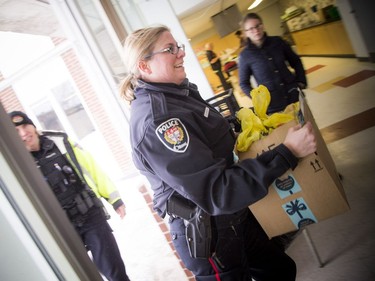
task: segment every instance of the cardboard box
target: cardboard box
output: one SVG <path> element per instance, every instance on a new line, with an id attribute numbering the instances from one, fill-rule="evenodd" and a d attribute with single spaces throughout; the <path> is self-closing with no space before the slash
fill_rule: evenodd
<path id="1" fill-rule="evenodd" d="M 309 121 L 313 124 L 318 146 L 317 152 L 306 157 L 300 160 L 298 165 L 294 171 L 289 170 L 272 184 L 269 189 L 269 193 L 266 197 L 250 206 L 249 207 L 264 229 L 269 238 L 299 229 L 311 223 L 316 223 L 334 216 L 345 212 L 349 210 L 349 206 L 333 160 L 321 135 L 305 99 L 303 97 L 300 101 L 301 109 L 303 116 L 302 120 Z M 263 152 L 273 148 L 283 142 L 289 128 L 297 124 L 295 120 L 276 128 L 271 134 L 252 144 L 247 152 L 239 153 L 239 159 L 254 158 Z"/>

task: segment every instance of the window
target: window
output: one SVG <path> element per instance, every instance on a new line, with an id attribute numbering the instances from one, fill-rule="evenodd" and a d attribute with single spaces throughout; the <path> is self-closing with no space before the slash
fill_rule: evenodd
<path id="1" fill-rule="evenodd" d="M 53 97 L 56 99 L 57 103 L 65 114 L 76 135 L 80 139 L 95 131 L 94 127 L 79 98 L 75 91 L 73 85 L 68 81 L 67 81 L 52 89 Z"/>
<path id="2" fill-rule="evenodd" d="M 43 130 L 63 131 L 64 129 L 60 121 L 51 104 L 48 100 L 43 100 L 43 101 L 39 103 L 32 106 L 31 107 L 33 111 L 36 115 L 38 120 L 40 123 Z"/>

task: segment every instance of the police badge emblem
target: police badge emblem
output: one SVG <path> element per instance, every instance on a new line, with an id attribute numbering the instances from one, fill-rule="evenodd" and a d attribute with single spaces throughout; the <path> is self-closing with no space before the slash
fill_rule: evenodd
<path id="1" fill-rule="evenodd" d="M 161 124 L 156 128 L 155 132 L 161 142 L 169 149 L 174 152 L 180 153 L 184 153 L 187 149 L 189 144 L 189 136 L 187 131 L 185 127 L 181 121 L 177 118 L 173 118 L 166 121 Z"/>
<path id="2" fill-rule="evenodd" d="M 15 115 L 12 119 L 12 122 L 16 124 L 20 123 L 24 121 L 24 118 L 21 116 L 16 115 L 16 117 Z"/>

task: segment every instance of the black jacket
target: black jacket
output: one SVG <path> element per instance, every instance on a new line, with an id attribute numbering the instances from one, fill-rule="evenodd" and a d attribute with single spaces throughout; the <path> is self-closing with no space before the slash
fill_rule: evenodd
<path id="1" fill-rule="evenodd" d="M 202 99 L 195 85 L 190 83 L 186 79 L 182 85 L 168 84 L 150 84 L 140 81 L 139 85 L 135 90 L 135 99 L 131 105 L 131 115 L 130 122 L 133 159 L 136 166 L 148 179 L 154 192 L 154 206 L 160 215 L 164 217 L 166 200 L 175 191 L 194 202 L 211 215 L 231 214 L 240 210 L 257 201 L 265 196 L 271 183 L 288 169 L 297 165 L 297 160 L 285 146 L 281 145 L 271 151 L 265 153 L 256 159 L 245 160 L 238 164 L 234 164 L 233 153 L 235 138 L 231 127 L 225 118 Z"/>
<path id="2" fill-rule="evenodd" d="M 215 63 L 211 63 L 211 60 L 215 58 L 217 58 L 217 56 L 214 52 L 210 50 L 206 50 L 206 54 L 207 58 L 210 63 L 211 67 L 213 71 L 222 71 L 222 67 L 221 60 L 219 57 Z"/>
<path id="3" fill-rule="evenodd" d="M 255 46 L 249 39 L 247 45 L 242 51 L 239 56 L 239 81 L 242 91 L 249 96 L 252 89 L 250 81 L 252 75 L 259 86 L 261 84 L 267 87 L 271 94 L 271 101 L 269 106 L 270 112 L 282 111 L 288 104 L 293 102 L 298 101 L 298 93 L 295 97 L 291 97 L 287 92 L 296 87 L 299 81 L 307 86 L 305 71 L 301 60 L 297 54 L 292 50 L 288 43 L 278 36 L 266 36 L 262 46 L 260 47 Z M 289 66 L 293 69 L 292 71 L 287 67 Z M 294 99 L 296 96 L 297 100 Z"/>

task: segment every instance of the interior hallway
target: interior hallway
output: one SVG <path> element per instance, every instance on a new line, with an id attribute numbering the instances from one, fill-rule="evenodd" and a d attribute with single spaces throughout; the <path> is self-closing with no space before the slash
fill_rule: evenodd
<path id="1" fill-rule="evenodd" d="M 343 183 L 351 210 L 343 214 L 307 227 L 322 263 L 321 267 L 310 250 L 304 235 L 298 235 L 286 252 L 296 261 L 298 270 L 297 281 L 347 281 L 351 280 L 362 281 L 375 280 L 375 268 L 373 264 L 375 257 L 375 227 L 372 216 L 375 212 L 375 187 L 374 183 L 375 151 L 373 147 L 375 140 L 375 64 L 359 62 L 355 59 L 310 57 L 302 57 L 308 76 L 309 88 L 305 90 L 308 101 L 320 129 L 336 164 L 337 169 L 343 177 Z M 145 187 L 142 176 L 117 182 L 127 207 L 127 217 L 121 222 L 114 213 L 110 222 L 120 246 L 129 275 L 133 281 L 174 281 L 195 280 L 181 265 L 168 241 L 169 237 L 165 222 L 151 215 L 152 202 L 151 195 Z M 242 102 L 248 102 L 245 98 Z"/>

